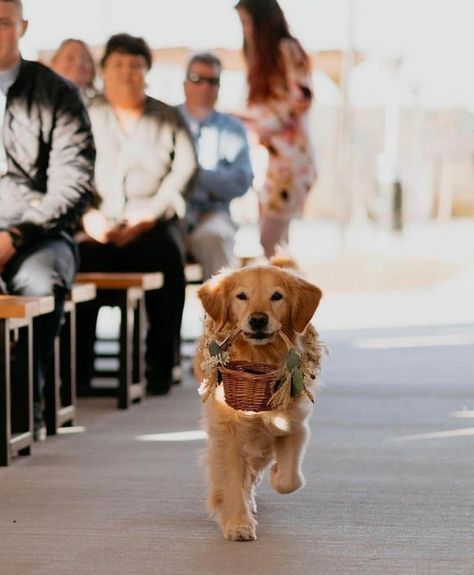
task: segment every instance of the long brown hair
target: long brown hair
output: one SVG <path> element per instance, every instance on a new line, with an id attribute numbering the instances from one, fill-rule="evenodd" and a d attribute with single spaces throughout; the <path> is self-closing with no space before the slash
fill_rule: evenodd
<path id="1" fill-rule="evenodd" d="M 249 88 L 249 94 L 248 99 L 249 103 L 263 102 L 275 95 L 275 87 L 287 88 L 284 66 L 280 49 L 280 43 L 282 39 L 288 38 L 297 42 L 303 58 L 308 61 L 308 56 L 297 40 L 291 35 L 286 18 L 277 0 L 239 0 L 235 7 L 237 9 L 244 9 L 252 19 L 253 25 L 253 50 L 250 56 L 247 43 L 244 37 L 243 51 L 247 64 L 247 76 Z"/>

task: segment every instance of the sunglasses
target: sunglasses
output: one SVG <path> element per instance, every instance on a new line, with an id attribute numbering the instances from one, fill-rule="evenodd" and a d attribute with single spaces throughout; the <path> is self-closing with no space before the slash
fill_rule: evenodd
<path id="1" fill-rule="evenodd" d="M 201 84 L 206 82 L 210 85 L 216 87 L 220 85 L 220 77 L 204 76 L 200 75 L 196 73 L 191 73 L 187 75 L 187 80 L 194 84 Z"/>

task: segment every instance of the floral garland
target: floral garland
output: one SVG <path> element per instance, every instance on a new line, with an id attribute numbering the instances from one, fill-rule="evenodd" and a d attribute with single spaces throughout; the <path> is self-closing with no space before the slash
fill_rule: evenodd
<path id="1" fill-rule="evenodd" d="M 275 387 L 275 391 L 269 401 L 270 407 L 274 410 L 286 411 L 292 399 L 298 398 L 303 392 L 314 404 L 314 399 L 311 389 L 313 382 L 320 373 L 320 363 L 322 352 L 327 352 L 326 346 L 320 342 L 315 328 L 309 323 L 298 344 L 294 346 L 282 330 L 279 334 L 288 346 L 289 350 L 286 359 L 286 368 L 282 378 Z M 207 401 L 209 397 L 214 395 L 215 390 L 220 383 L 218 377 L 218 367 L 227 364 L 230 360 L 229 348 L 235 338 L 240 332 L 239 328 L 223 330 L 216 333 L 212 331 L 212 321 L 208 317 L 205 323 L 205 337 L 203 349 L 203 359 L 201 366 L 205 374 L 199 390 L 203 402 Z"/>

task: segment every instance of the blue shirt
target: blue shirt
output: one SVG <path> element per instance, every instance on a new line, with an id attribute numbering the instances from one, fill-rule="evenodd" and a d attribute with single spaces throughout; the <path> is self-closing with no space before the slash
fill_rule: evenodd
<path id="1" fill-rule="evenodd" d="M 197 224 L 201 215 L 214 211 L 223 211 L 228 213 L 230 201 L 235 198 L 244 195 L 252 183 L 253 178 L 246 132 L 243 125 L 238 119 L 226 114 L 214 111 L 202 121 L 196 120 L 190 113 L 184 104 L 178 107 L 189 128 L 194 140 L 199 167 L 198 175 L 194 186 L 190 191 L 187 199 L 186 220 L 191 227 Z"/>

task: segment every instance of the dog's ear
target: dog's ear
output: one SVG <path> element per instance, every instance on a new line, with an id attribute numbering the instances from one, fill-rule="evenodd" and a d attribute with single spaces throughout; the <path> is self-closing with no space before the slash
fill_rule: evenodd
<path id="1" fill-rule="evenodd" d="M 206 312 L 218 326 L 218 330 L 222 328 L 226 322 L 228 312 L 227 299 L 225 296 L 225 278 L 220 275 L 218 275 L 205 282 L 197 292 L 200 299 Z"/>
<path id="2" fill-rule="evenodd" d="M 269 263 L 274 266 L 284 269 L 290 269 L 298 271 L 299 267 L 295 259 L 291 255 L 288 243 L 284 243 L 282 244 L 277 244 L 275 247 L 275 251 L 274 255 L 270 258 Z"/>
<path id="3" fill-rule="evenodd" d="M 272 256 L 270 259 L 270 264 L 283 269 L 290 269 L 298 271 L 298 264 L 291 256 L 284 252 L 280 246 L 277 246 L 277 251 L 276 255 Z"/>
<path id="4" fill-rule="evenodd" d="M 295 295 L 292 303 L 290 315 L 292 327 L 299 333 L 303 332 L 308 323 L 310 322 L 319 304 L 322 294 L 321 290 L 316 286 L 302 278 L 294 276 L 290 283 L 291 293 Z"/>

